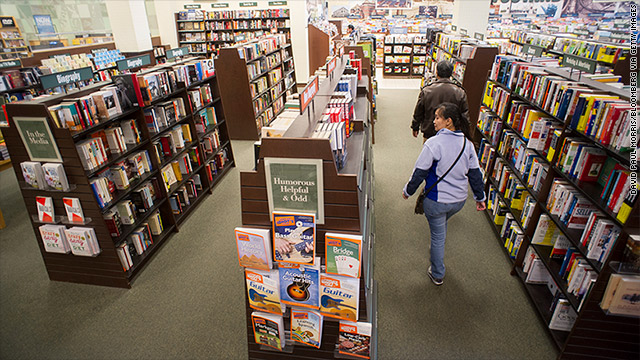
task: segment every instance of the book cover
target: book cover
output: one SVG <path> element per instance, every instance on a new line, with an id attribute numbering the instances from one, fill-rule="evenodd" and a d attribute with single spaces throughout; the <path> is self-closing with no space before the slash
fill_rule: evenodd
<path id="1" fill-rule="evenodd" d="M 360 279 L 356 278 L 335 275 L 321 274 L 320 279 L 320 310 L 323 315 L 344 320 L 353 321 L 358 321 Z"/>
<path id="2" fill-rule="evenodd" d="M 352 235 L 333 233 L 325 233 L 326 274 L 342 275 L 359 278 L 360 276 L 362 249 L 362 235 Z"/>
<path id="3" fill-rule="evenodd" d="M 47 224 L 39 227 L 40 234 L 44 245 L 45 252 L 59 253 L 68 254 L 71 250 L 65 236 L 65 230 L 67 228 L 63 225 L 53 225 Z"/>
<path id="4" fill-rule="evenodd" d="M 85 220 L 79 198 L 68 198 L 64 197 L 63 201 L 68 219 L 69 222 L 80 223 L 84 223 Z"/>
<path id="5" fill-rule="evenodd" d="M 250 307 L 254 309 L 280 315 L 285 311 L 286 306 L 281 304 L 280 299 L 279 274 L 277 270 L 265 271 L 250 269 L 245 269 L 245 276 L 247 288 L 247 293 Z"/>
<path id="6" fill-rule="evenodd" d="M 274 210 L 273 215 L 274 257 L 275 261 L 298 264 L 314 264 L 315 254 L 315 215 L 303 213 L 275 212 Z"/>
<path id="7" fill-rule="evenodd" d="M 317 312 L 308 310 L 291 309 L 291 340 L 302 343 L 316 348 L 320 348 L 322 332 L 323 316 Z"/>
<path id="8" fill-rule="evenodd" d="M 49 223 L 54 222 L 55 214 L 54 212 L 53 201 L 51 197 L 36 196 L 36 202 L 38 213 L 38 218 L 40 222 L 47 222 Z"/>
<path id="9" fill-rule="evenodd" d="M 259 312 L 253 312 L 251 316 L 254 334 L 256 343 L 265 345 L 276 349 L 281 350 L 285 344 L 284 329 L 284 322 L 282 316 Z"/>
<path id="10" fill-rule="evenodd" d="M 66 237 L 71 247 L 71 250 L 74 255 L 81 256 L 95 256 L 100 252 L 95 233 L 93 228 L 73 227 L 65 230 Z"/>
<path id="11" fill-rule="evenodd" d="M 268 270 L 272 268 L 271 247 L 270 231 L 266 229 L 246 228 L 239 227 L 234 230 L 237 244 L 238 256 L 240 266 L 262 270 Z"/>
<path id="12" fill-rule="evenodd" d="M 551 319 L 549 323 L 549 328 L 553 330 L 567 331 L 571 331 L 572 328 L 577 317 L 577 315 L 574 310 L 571 306 L 568 300 L 564 299 L 559 299 L 556 305 Z"/>
<path id="13" fill-rule="evenodd" d="M 319 309 L 319 292 L 320 270 L 320 260 L 318 257 L 316 266 L 296 265 L 292 264 L 288 266 L 284 263 L 279 264 L 280 295 L 282 302 L 289 305 Z"/>
<path id="14" fill-rule="evenodd" d="M 370 359 L 370 346 L 372 331 L 372 323 L 340 321 L 338 345 L 338 349 L 339 353 L 367 359 Z"/>
<path id="15" fill-rule="evenodd" d="M 41 164 L 38 162 L 33 162 L 29 161 L 20 163 L 21 168 L 23 175 L 23 177 L 27 185 L 34 188 L 44 189 L 46 188 L 45 184 L 44 173 Z"/>

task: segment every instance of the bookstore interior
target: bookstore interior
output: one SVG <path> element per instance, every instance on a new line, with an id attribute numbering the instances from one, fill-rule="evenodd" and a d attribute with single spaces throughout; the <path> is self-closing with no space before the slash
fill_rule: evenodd
<path id="1" fill-rule="evenodd" d="M 219 195 L 221 183 L 232 183 L 240 201 L 231 233 L 210 235 L 233 246 L 234 271 L 245 277 L 229 286 L 244 287 L 243 314 L 234 321 L 245 323 L 247 353 L 248 359 L 400 359 L 402 355 L 381 352 L 386 338 L 377 336 L 386 319 L 378 316 L 378 294 L 389 285 L 374 279 L 376 225 L 389 209 L 375 209 L 374 151 L 377 137 L 384 140 L 383 126 L 398 119 L 379 116 L 383 85 L 411 81 L 415 95 L 403 105 L 413 108 L 420 88 L 435 82 L 437 63 L 447 61 L 453 65 L 452 81 L 465 89 L 469 107 L 470 139 L 475 146 L 484 182 L 487 209 L 478 214 L 489 229 L 496 252 L 504 253 L 503 274 L 515 279 L 559 359 L 640 359 L 640 239 L 637 154 L 637 3 L 630 1 L 568 0 L 327 0 L 245 1 L 71 0 L 49 3 L 39 0 L 0 3 L 0 173 L 3 183 L 12 169 L 16 180 L 0 194 L 0 239 L 22 220 L 24 241 L 38 246 L 48 285 L 61 282 L 95 286 L 135 290 L 138 276 L 180 231 L 196 225 L 188 218 Z M 233 148 L 250 141 L 251 168 L 240 170 Z M 3 218 L 2 212 L 15 211 L 7 201 L 9 191 L 24 202 L 22 218 Z M 2 347 L 1 358 L 25 358 Z M 408 118 L 394 124 L 410 132 Z M 377 163 L 378 177 L 384 176 L 385 165 Z M 3 285 L 0 293 L 18 291 Z"/>

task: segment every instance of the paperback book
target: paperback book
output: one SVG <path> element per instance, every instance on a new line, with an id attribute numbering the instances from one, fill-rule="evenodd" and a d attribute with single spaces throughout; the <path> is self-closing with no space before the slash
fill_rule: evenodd
<path id="1" fill-rule="evenodd" d="M 256 343 L 261 344 L 280 350 L 284 347 L 285 343 L 284 328 L 284 323 L 282 315 L 276 315 L 260 312 L 253 312 L 251 315 L 254 334 Z"/>
<path id="2" fill-rule="evenodd" d="M 350 235 L 334 233 L 325 233 L 326 270 L 327 274 L 341 275 L 359 278 L 360 274 L 362 250 L 362 236 L 358 235 Z"/>
<path id="3" fill-rule="evenodd" d="M 372 330 L 372 323 L 358 322 L 340 321 L 339 331 L 338 348 L 339 353 L 367 359 L 370 359 L 370 346 Z"/>
<path id="4" fill-rule="evenodd" d="M 310 265 L 314 265 L 315 253 L 315 215 L 304 213 L 295 213 L 273 212 L 274 255 L 275 261 L 297 264 Z"/>
<path id="5" fill-rule="evenodd" d="M 358 321 L 360 279 L 349 277 L 324 274 L 320 275 L 320 311 L 327 316 L 344 320 L 353 321 Z"/>
<path id="6" fill-rule="evenodd" d="M 44 246 L 44 250 L 47 252 L 68 254 L 71 250 L 70 247 L 66 239 L 65 234 L 65 230 L 67 228 L 63 225 L 55 225 L 47 224 L 39 227 L 39 229 Z"/>
<path id="7" fill-rule="evenodd" d="M 42 167 L 44 174 L 45 180 L 48 186 L 52 189 L 63 191 L 69 191 L 69 186 L 68 181 L 65 173 L 63 165 L 59 163 L 45 163 Z"/>
<path id="8" fill-rule="evenodd" d="M 313 266 L 292 264 L 290 265 L 283 263 L 279 265 L 280 295 L 282 302 L 289 305 L 319 309 L 319 291 L 320 269 L 320 258 L 316 260 L 317 265 Z"/>
<path id="9" fill-rule="evenodd" d="M 291 339 L 294 341 L 318 348 L 320 348 L 322 332 L 323 316 L 319 313 L 315 311 L 307 310 L 291 309 Z"/>
<path id="10" fill-rule="evenodd" d="M 63 200 L 67 216 L 69 222 L 76 223 L 84 223 L 85 220 L 79 198 L 68 198 L 64 197 Z"/>
<path id="11" fill-rule="evenodd" d="M 238 227 L 234 230 L 236 239 L 239 263 L 243 267 L 264 270 L 268 270 L 272 268 L 271 246 L 271 240 L 270 231 L 266 229 L 248 228 Z"/>
<path id="12" fill-rule="evenodd" d="M 250 307 L 257 310 L 280 315 L 286 310 L 286 305 L 281 304 L 280 299 L 279 274 L 277 270 L 265 271 L 250 269 L 245 269 L 245 274 L 249 303 Z"/>
<path id="13" fill-rule="evenodd" d="M 49 223 L 54 222 L 55 216 L 52 197 L 36 196 L 36 202 L 38 213 L 38 218 L 40 222 Z"/>
<path id="14" fill-rule="evenodd" d="M 66 239 L 70 243 L 72 254 L 79 256 L 88 256 L 92 257 L 98 255 L 101 251 L 97 241 L 97 237 L 93 228 L 85 227 L 74 227 L 65 230 Z"/>
<path id="15" fill-rule="evenodd" d="M 46 189 L 43 169 L 39 162 L 29 162 L 21 162 L 20 164 L 23 175 L 23 177 L 27 185 L 34 188 L 42 189 Z"/>

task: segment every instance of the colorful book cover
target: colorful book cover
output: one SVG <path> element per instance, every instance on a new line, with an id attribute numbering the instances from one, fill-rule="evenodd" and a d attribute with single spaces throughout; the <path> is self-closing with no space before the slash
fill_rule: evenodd
<path id="1" fill-rule="evenodd" d="M 20 164 L 23 175 L 24 180 L 28 186 L 35 188 L 45 189 L 45 184 L 44 175 L 41 164 L 37 162 L 22 162 Z"/>
<path id="2" fill-rule="evenodd" d="M 36 201 L 38 213 L 38 218 L 40 222 L 47 222 L 49 223 L 54 222 L 55 214 L 54 212 L 53 201 L 51 197 L 36 196 Z"/>
<path id="3" fill-rule="evenodd" d="M 61 253 L 65 254 L 70 252 L 71 250 L 65 236 L 65 231 L 66 227 L 63 225 L 43 225 L 39 227 L 39 228 L 45 251 L 55 253 Z"/>
<path id="4" fill-rule="evenodd" d="M 640 313 L 640 302 L 638 299 L 640 292 L 640 281 L 637 277 L 631 276 L 622 276 L 616 288 L 610 305 L 608 309 L 612 313 L 625 315 L 638 316 Z"/>
<path id="5" fill-rule="evenodd" d="M 69 191 L 69 186 L 63 165 L 58 163 L 45 163 L 42 167 L 44 174 L 45 180 L 48 186 L 53 189 L 61 191 Z"/>
<path id="6" fill-rule="evenodd" d="M 327 316 L 344 320 L 353 321 L 358 321 L 360 279 L 349 277 L 324 274 L 320 275 L 320 311 Z"/>
<path id="7" fill-rule="evenodd" d="M 326 274 L 342 275 L 359 278 L 360 276 L 362 249 L 362 236 L 358 235 L 351 235 L 332 233 L 325 233 L 325 240 L 326 268 Z"/>
<path id="8" fill-rule="evenodd" d="M 312 346 L 316 348 L 320 348 L 322 332 L 323 316 L 319 313 L 314 311 L 291 309 L 291 340 Z"/>
<path id="9" fill-rule="evenodd" d="M 315 257 L 315 214 L 296 213 L 273 212 L 274 256 L 275 261 L 289 263 L 307 265 L 313 265 Z"/>
<path id="10" fill-rule="evenodd" d="M 83 256 L 95 256 L 100 252 L 95 233 L 93 228 L 73 227 L 65 230 L 66 237 L 71 247 L 71 250 L 74 255 Z"/>
<path id="11" fill-rule="evenodd" d="M 265 271 L 249 269 L 245 269 L 245 274 L 249 304 L 251 308 L 258 310 L 281 315 L 287 307 L 280 304 L 279 274 L 277 270 Z"/>
<path id="12" fill-rule="evenodd" d="M 339 353 L 369 359 L 370 357 L 370 346 L 372 330 L 372 326 L 371 323 L 341 321 L 339 329 L 338 349 Z"/>
<path id="13" fill-rule="evenodd" d="M 294 306 L 307 307 L 317 309 L 319 308 L 319 291 L 320 269 L 320 260 L 318 257 L 316 266 L 292 265 L 287 266 L 285 263 L 280 264 L 279 269 L 280 291 L 281 302 Z"/>
<path id="14" fill-rule="evenodd" d="M 261 344 L 281 350 L 285 344 L 284 331 L 284 322 L 282 316 L 259 312 L 253 312 L 251 315 L 254 334 L 256 343 Z"/>
<path id="15" fill-rule="evenodd" d="M 252 268 L 262 270 L 268 270 L 272 268 L 271 247 L 270 231 L 268 229 L 246 228 L 239 227 L 234 230 L 236 239 L 239 263 L 241 267 Z"/>
<path id="16" fill-rule="evenodd" d="M 85 220 L 79 198 L 63 198 L 63 201 L 69 222 L 80 223 L 84 223 Z"/>

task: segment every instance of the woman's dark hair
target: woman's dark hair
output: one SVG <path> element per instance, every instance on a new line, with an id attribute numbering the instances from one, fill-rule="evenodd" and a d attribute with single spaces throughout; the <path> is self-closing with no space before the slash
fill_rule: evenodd
<path id="1" fill-rule="evenodd" d="M 470 138 L 469 133 L 469 123 L 463 118 L 459 108 L 456 104 L 446 102 L 441 104 L 436 108 L 436 112 L 440 111 L 440 114 L 444 119 L 451 118 L 454 126 L 456 130 L 462 131 L 464 135 Z"/>

